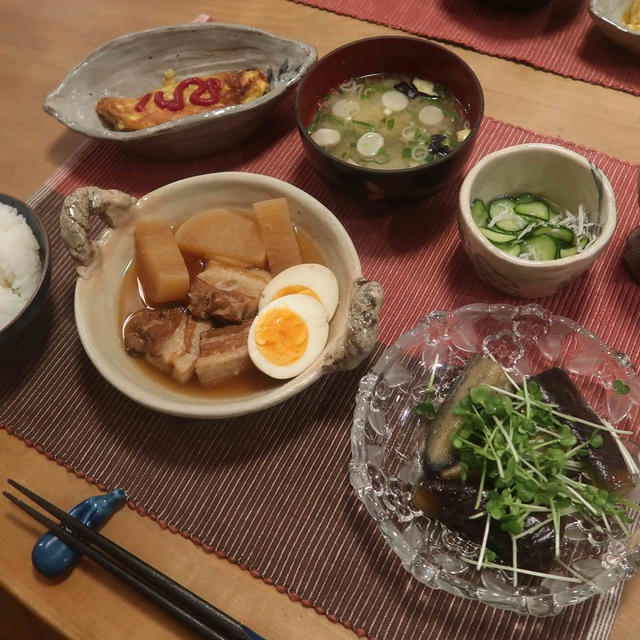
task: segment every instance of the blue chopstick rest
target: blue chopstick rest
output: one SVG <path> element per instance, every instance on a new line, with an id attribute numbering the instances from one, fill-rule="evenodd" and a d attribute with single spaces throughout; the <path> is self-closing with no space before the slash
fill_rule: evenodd
<path id="1" fill-rule="evenodd" d="M 242 628 L 248 637 L 249 640 L 266 640 L 261 636 L 260 636 L 256 633 L 247 627 L 243 625 L 241 625 Z"/>
<path id="2" fill-rule="evenodd" d="M 39 572 L 49 577 L 58 577 L 69 571 L 76 563 L 80 554 L 68 546 L 52 533 L 48 532 L 38 540 L 32 552 L 32 563 Z M 96 529 L 103 525 L 121 504 L 125 503 L 126 497 L 124 490 L 118 489 L 109 493 L 91 497 L 83 501 L 70 510 L 69 514 L 88 527 Z"/>

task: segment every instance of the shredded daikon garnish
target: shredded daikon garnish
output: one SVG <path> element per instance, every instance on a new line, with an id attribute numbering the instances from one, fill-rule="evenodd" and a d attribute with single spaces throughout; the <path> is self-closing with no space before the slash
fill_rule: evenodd
<path id="1" fill-rule="evenodd" d="M 486 228 L 491 228 L 501 221 L 508 218 L 512 217 L 513 214 L 506 207 L 505 210 L 499 213 L 491 219 Z"/>
<path id="2" fill-rule="evenodd" d="M 580 254 L 593 244 L 597 236 L 597 225 L 593 222 L 589 221 L 588 215 L 584 206 L 579 204 L 577 215 L 566 209 L 561 213 L 557 213 L 551 217 L 548 221 L 541 220 L 530 224 L 520 232 L 515 241 L 519 241 L 537 228 L 548 226 L 557 227 L 564 227 L 573 232 L 573 241 L 571 245 L 576 248 L 576 253 Z M 538 260 L 534 249 L 530 251 L 524 251 L 517 257 L 527 260 Z"/>
<path id="3" fill-rule="evenodd" d="M 516 238 L 516 241 L 520 240 L 531 231 L 536 227 L 536 223 L 531 223 L 525 227 Z"/>
<path id="4" fill-rule="evenodd" d="M 582 204 L 580 204 L 579 207 L 578 211 L 577 232 L 578 236 L 582 235 L 584 229 L 585 215 L 584 210 Z"/>

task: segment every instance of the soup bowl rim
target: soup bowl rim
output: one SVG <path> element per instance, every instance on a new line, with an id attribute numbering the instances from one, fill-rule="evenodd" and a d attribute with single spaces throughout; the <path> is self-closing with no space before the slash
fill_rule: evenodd
<path id="1" fill-rule="evenodd" d="M 295 111 L 296 122 L 299 131 L 304 140 L 324 156 L 344 167 L 358 172 L 371 173 L 377 175 L 389 175 L 410 174 L 416 172 L 423 171 L 428 167 L 433 167 L 450 162 L 467 146 L 471 145 L 481 125 L 484 114 L 484 94 L 479 79 L 468 63 L 459 56 L 445 47 L 430 41 L 408 36 L 375 36 L 350 42 L 334 49 L 318 60 L 311 66 L 296 90 Z M 431 162 L 413 167 L 394 169 L 382 169 L 365 167 L 349 163 L 330 153 L 313 140 L 302 120 L 300 109 L 301 96 L 314 70 L 320 67 L 328 56 L 333 55 L 359 44 L 379 40 L 404 41 L 413 41 L 431 49 L 439 49 L 446 53 L 466 70 L 472 80 L 478 96 L 478 115 L 474 123 L 470 123 L 470 133 L 460 145 L 442 157 Z M 369 75 L 375 75 L 374 71 Z"/>

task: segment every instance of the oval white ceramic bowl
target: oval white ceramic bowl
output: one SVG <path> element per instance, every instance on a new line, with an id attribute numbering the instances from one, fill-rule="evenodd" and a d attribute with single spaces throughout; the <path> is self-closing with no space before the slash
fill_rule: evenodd
<path id="1" fill-rule="evenodd" d="M 335 216 L 319 202 L 298 188 L 271 177 L 247 173 L 229 172 L 192 177 L 167 185 L 139 199 L 131 209 L 133 214 L 125 225 L 104 231 L 94 245 L 96 249 L 94 258 L 88 268 L 79 268 L 84 277 L 78 278 L 75 294 L 75 316 L 78 332 L 86 353 L 107 381 L 138 403 L 161 412 L 180 416 L 211 419 L 240 415 L 264 409 L 293 396 L 314 382 L 341 358 L 341 347 L 353 321 L 351 306 L 353 294 L 362 286 L 360 262 L 350 237 Z M 134 255 L 133 220 L 141 216 L 152 215 L 165 217 L 173 226 L 179 224 L 195 213 L 218 206 L 250 211 L 252 202 L 276 197 L 287 197 L 293 223 L 312 237 L 339 283 L 339 304 L 330 325 L 328 342 L 322 355 L 303 373 L 270 390 L 234 398 L 203 398 L 172 390 L 141 374 L 139 363 L 124 351 L 119 314 L 119 297 L 124 274 Z M 377 328 L 377 311 L 373 311 L 375 322 Z"/>
<path id="2" fill-rule="evenodd" d="M 589 4 L 589 10 L 590 16 L 595 25 L 608 37 L 621 46 L 637 54 L 640 54 L 640 31 L 636 31 L 623 25 L 623 15 L 632 3 L 632 0 L 591 0 Z"/>
<path id="3" fill-rule="evenodd" d="M 169 26 L 125 35 L 107 43 L 79 63 L 45 99 L 43 109 L 69 128 L 93 138 L 114 141 L 137 153 L 157 159 L 170 160 L 201 156 L 223 151 L 246 139 L 267 120 L 273 109 L 289 88 L 294 87 L 317 57 L 315 46 L 280 38 L 247 26 L 218 23 Z M 271 78 L 270 89 L 265 95 L 251 102 L 199 113 L 138 131 L 128 132 L 112 130 L 97 114 L 95 108 L 97 100 L 104 96 L 137 97 L 159 85 L 165 71 L 172 68 L 179 79 L 225 71 L 258 68 Z"/>
<path id="4" fill-rule="evenodd" d="M 510 295 L 525 298 L 541 298 L 550 296 L 588 269 L 606 247 L 616 227 L 616 212 L 615 197 L 609 181 L 595 165 L 579 154 L 559 146 L 530 143 L 506 148 L 487 155 L 472 168 L 463 181 L 459 195 L 458 228 L 464 248 L 481 278 L 489 284 Z M 592 221 L 600 225 L 600 232 L 592 246 L 578 255 L 545 262 L 537 262 L 516 258 L 500 250 L 481 234 L 471 215 L 471 202 L 478 197 L 486 203 L 501 196 L 526 192 L 542 196 L 574 213 L 582 203 Z"/>

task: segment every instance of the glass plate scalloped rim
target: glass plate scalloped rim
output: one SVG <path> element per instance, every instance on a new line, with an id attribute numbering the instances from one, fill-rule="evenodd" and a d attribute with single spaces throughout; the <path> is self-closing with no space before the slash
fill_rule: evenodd
<path id="1" fill-rule="evenodd" d="M 478 546 L 423 515 L 411 502 L 412 489 L 421 476 L 421 454 L 424 441 L 425 421 L 413 409 L 421 401 L 436 354 L 439 358 L 436 388 L 476 353 L 491 353 L 512 375 L 527 376 L 553 366 L 562 366 L 599 415 L 620 429 L 630 428 L 638 418 L 640 399 L 640 379 L 630 359 L 569 318 L 555 316 L 538 305 L 472 304 L 450 311 L 435 310 L 385 350 L 371 369 L 360 381 L 352 427 L 350 481 L 385 539 L 415 579 L 430 587 L 522 614 L 548 616 L 603 592 L 630 578 L 640 564 L 638 519 L 629 528 L 629 536 L 619 533 L 605 536 L 578 520 L 566 525 L 564 547 L 561 558 L 571 570 L 555 563 L 549 572 L 581 579 L 580 583 L 538 578 L 521 581 L 514 588 L 511 572 L 486 569 L 479 571 L 459 557 L 477 557 Z M 638 445 L 625 439 L 626 448 L 638 459 Z M 628 496 L 636 500 L 640 495 L 637 475 L 636 486 Z M 619 393 L 619 379 L 630 388 L 627 393 Z"/>

